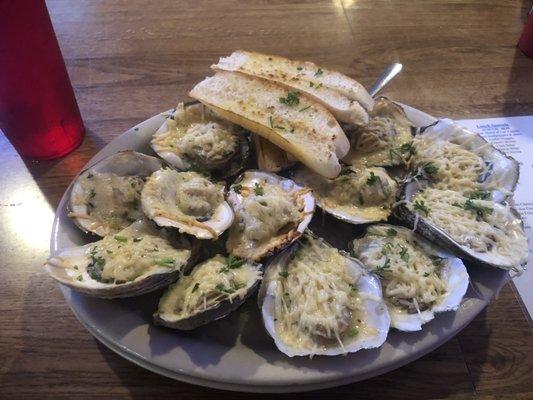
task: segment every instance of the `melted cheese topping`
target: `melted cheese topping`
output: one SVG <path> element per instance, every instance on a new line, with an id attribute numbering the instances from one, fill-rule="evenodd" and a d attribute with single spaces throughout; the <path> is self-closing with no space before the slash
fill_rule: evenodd
<path id="1" fill-rule="evenodd" d="M 243 299 L 251 288 L 262 276 L 262 271 L 258 265 L 246 263 L 237 267 L 231 267 L 226 257 L 219 255 L 196 266 L 190 275 L 181 277 L 165 294 L 161 299 L 158 311 L 164 319 L 179 320 L 206 310 L 223 301 L 233 302 L 237 299 Z"/>
<path id="2" fill-rule="evenodd" d="M 102 173 L 87 171 L 79 178 L 79 182 L 83 190 L 83 197 L 74 199 L 77 204 L 86 204 L 87 215 L 80 215 L 72 213 L 71 215 L 80 218 L 86 218 L 92 220 L 91 229 L 95 230 L 100 226 L 104 227 L 108 234 L 115 233 L 131 224 L 133 222 L 143 217 L 140 205 L 140 193 L 143 187 L 144 183 L 143 179 L 138 176 L 121 176 L 111 173 Z"/>
<path id="3" fill-rule="evenodd" d="M 322 207 L 328 211 L 340 211 L 350 215 L 359 216 L 369 220 L 386 220 L 390 212 L 391 206 L 395 199 L 397 184 L 387 173 L 384 168 L 365 168 L 345 167 L 339 176 L 333 180 L 329 180 L 307 170 L 301 170 L 295 175 L 295 179 L 312 189 L 315 196 Z"/>
<path id="4" fill-rule="evenodd" d="M 447 292 L 446 282 L 441 279 L 441 269 L 447 261 L 439 257 L 432 258 L 418 245 L 413 236 L 408 236 L 390 226 L 374 226 L 369 228 L 364 238 L 354 241 L 354 255 L 365 264 L 367 268 L 380 275 L 386 301 L 390 304 L 411 313 L 423 311 L 440 302 Z"/>
<path id="5" fill-rule="evenodd" d="M 142 192 L 142 201 L 146 214 L 152 218 L 160 216 L 176 221 L 206 221 L 211 217 L 214 211 L 224 200 L 224 185 L 213 183 L 202 175 L 195 172 L 179 172 L 169 169 L 164 169 L 156 172 L 148 179 Z"/>
<path id="6" fill-rule="evenodd" d="M 152 144 L 156 146 L 158 152 L 164 151 L 171 152 L 179 156 L 184 165 L 184 169 L 194 166 L 200 166 L 204 168 L 211 169 L 230 159 L 239 151 L 239 138 L 238 127 L 215 116 L 212 111 L 204 110 L 203 105 L 195 105 L 187 107 L 180 103 L 171 118 L 167 119 L 166 123 L 169 130 L 164 133 L 155 135 L 152 140 Z"/>
<path id="7" fill-rule="evenodd" d="M 337 343 L 341 346 L 357 336 L 359 331 L 366 328 L 363 319 L 364 312 L 357 290 L 357 283 L 360 277 L 360 272 L 349 269 L 349 260 L 341 255 L 337 249 L 328 246 L 319 240 L 306 236 L 305 244 L 293 254 L 285 269 L 279 268 L 277 280 L 277 293 L 275 303 L 275 330 L 280 339 L 289 346 L 311 350 Z"/>
<path id="8" fill-rule="evenodd" d="M 299 204 L 300 192 L 288 192 L 279 186 L 262 180 L 257 186 L 248 187 L 244 186 L 240 189 L 242 200 L 239 204 L 233 205 L 236 218 L 230 232 L 229 244 L 231 242 L 232 252 L 240 256 L 244 256 L 243 251 L 256 248 L 277 236 L 284 234 L 295 228 L 301 219 L 303 204 Z"/>
<path id="9" fill-rule="evenodd" d="M 483 200 L 472 200 L 457 192 L 428 188 L 414 195 L 407 207 L 444 231 L 459 244 L 467 247 L 478 253 L 488 253 L 494 257 L 494 262 L 498 262 L 501 257 L 517 265 L 525 258 L 527 250 L 527 240 L 519 221 L 512 213 L 510 207 Z"/>
<path id="10" fill-rule="evenodd" d="M 110 283 L 122 283 L 132 281 L 157 270 L 166 270 L 170 271 L 181 268 L 186 262 L 190 255 L 190 249 L 177 249 L 154 228 L 146 229 L 146 222 L 142 226 L 136 223 L 114 235 L 110 235 L 97 242 L 87 250 L 86 256 L 88 261 L 87 272 L 91 278 L 101 282 Z"/>
<path id="11" fill-rule="evenodd" d="M 443 190 L 447 189 L 462 192 L 477 190 L 483 187 L 481 180 L 488 171 L 488 167 L 480 156 L 472 152 L 457 144 L 442 140 L 436 142 L 433 137 L 427 138 L 423 135 L 416 137 L 413 143 L 416 152 L 411 159 L 412 166 L 421 170 L 424 175 L 433 182 L 432 187 Z M 429 169 L 425 166 L 432 165 Z"/>

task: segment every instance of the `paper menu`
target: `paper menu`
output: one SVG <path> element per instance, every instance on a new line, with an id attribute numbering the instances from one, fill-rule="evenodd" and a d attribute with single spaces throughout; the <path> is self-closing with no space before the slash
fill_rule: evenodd
<path id="1" fill-rule="evenodd" d="M 520 164 L 520 177 L 514 196 L 515 206 L 523 218 L 530 245 L 527 269 L 522 276 L 515 278 L 513 281 L 531 317 L 533 317 L 533 273 L 533 116 L 498 118 L 471 120 L 462 120 L 456 121 L 472 131 L 480 134 L 497 148 L 516 159 Z"/>

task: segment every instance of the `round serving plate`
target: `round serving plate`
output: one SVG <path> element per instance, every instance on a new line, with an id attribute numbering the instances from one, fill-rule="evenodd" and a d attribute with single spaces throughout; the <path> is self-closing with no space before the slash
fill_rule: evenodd
<path id="1" fill-rule="evenodd" d="M 321 389 L 363 380 L 397 368 L 426 354 L 450 339 L 468 324 L 488 303 L 504 284 L 508 276 L 507 271 L 468 265 L 471 285 L 458 311 L 439 314 L 419 332 L 408 333 L 392 330 L 383 346 L 378 349 L 366 350 L 344 356 L 331 357 L 321 356 L 310 358 L 302 357 L 290 358 L 279 352 L 263 327 L 255 297 L 250 298 L 239 310 L 225 318 L 189 332 L 182 332 L 154 326 L 151 322 L 161 291 L 129 299 L 107 300 L 88 297 L 61 285 L 65 299 L 80 322 L 102 343 L 125 358 L 151 371 L 185 382 L 222 389 L 255 392 L 291 392 Z M 162 113 L 143 122 L 114 139 L 91 160 L 86 167 L 111 154 L 128 149 L 153 154 L 149 146 L 150 138 L 165 119 Z M 97 239 L 78 230 L 67 215 L 68 189 L 64 195 L 56 212 L 51 239 L 51 253 L 56 254 L 63 249 Z M 317 211 L 311 228 L 338 248 L 346 248 L 348 241 L 363 232 L 363 228 L 339 222 Z M 402 105 L 414 125 L 423 126 L 433 123 L 435 118 L 411 107 Z"/>

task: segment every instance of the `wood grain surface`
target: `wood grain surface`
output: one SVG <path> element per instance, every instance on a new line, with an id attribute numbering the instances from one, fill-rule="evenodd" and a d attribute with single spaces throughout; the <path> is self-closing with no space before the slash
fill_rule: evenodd
<path id="1" fill-rule="evenodd" d="M 48 5 L 88 131 L 81 148 L 63 159 L 49 162 L 22 162 L 4 137 L 0 137 L 1 172 L 0 177 L 0 260 L 0 398 L 104 398 L 266 398 L 197 387 L 161 377 L 128 362 L 98 343 L 73 316 L 56 286 L 39 267 L 47 257 L 53 212 L 69 182 L 92 155 L 129 127 L 183 100 L 194 83 L 210 73 L 209 66 L 221 56 L 239 48 L 273 53 L 303 59 L 309 59 L 347 73 L 369 86 L 389 62 L 402 61 L 405 70 L 385 91 L 389 96 L 440 117 L 467 118 L 524 115 L 533 115 L 533 61 L 515 49 L 531 1 L 491 0 L 448 1 L 424 0 L 267 1 L 85 0 L 48 0 Z M 279 398 L 478 399 L 533 399 L 533 338 L 531 324 L 524 314 L 511 284 L 458 336 L 430 354 L 409 365 L 368 381 L 313 393 L 275 396 Z"/>

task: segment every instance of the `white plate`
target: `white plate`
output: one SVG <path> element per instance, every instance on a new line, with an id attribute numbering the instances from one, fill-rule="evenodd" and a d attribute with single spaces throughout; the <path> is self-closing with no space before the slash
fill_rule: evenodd
<path id="1" fill-rule="evenodd" d="M 150 319 L 156 308 L 160 292 L 135 298 L 118 300 L 104 300 L 87 297 L 62 286 L 61 289 L 67 302 L 78 319 L 97 339 L 117 353 L 142 367 L 177 380 L 222 389 L 256 392 L 286 392 L 303 391 L 331 387 L 366 379 L 389 371 L 416 359 L 438 347 L 458 333 L 483 309 L 504 284 L 508 275 L 502 270 L 469 266 L 468 270 L 475 289 L 471 287 L 458 311 L 439 314 L 419 332 L 413 333 L 390 332 L 386 343 L 379 349 L 362 351 L 347 356 L 304 358 L 288 358 L 277 350 L 263 328 L 254 296 L 240 309 L 226 318 L 190 332 L 181 332 L 153 326 Z M 112 141 L 89 162 L 88 166 L 105 157 L 122 150 L 131 149 L 151 154 L 148 144 L 151 136 L 165 119 L 162 115 L 157 115 L 129 130 Z M 94 239 L 78 230 L 67 216 L 67 190 L 60 203 L 55 217 L 51 240 L 51 253 L 55 254 L 67 247 L 83 244 Z M 404 106 L 409 118 L 416 124 L 422 126 L 435 122 L 434 118 L 408 106 Z M 344 226 L 338 236 L 352 236 L 356 228 Z M 336 238 L 326 238 L 334 244 Z"/>

